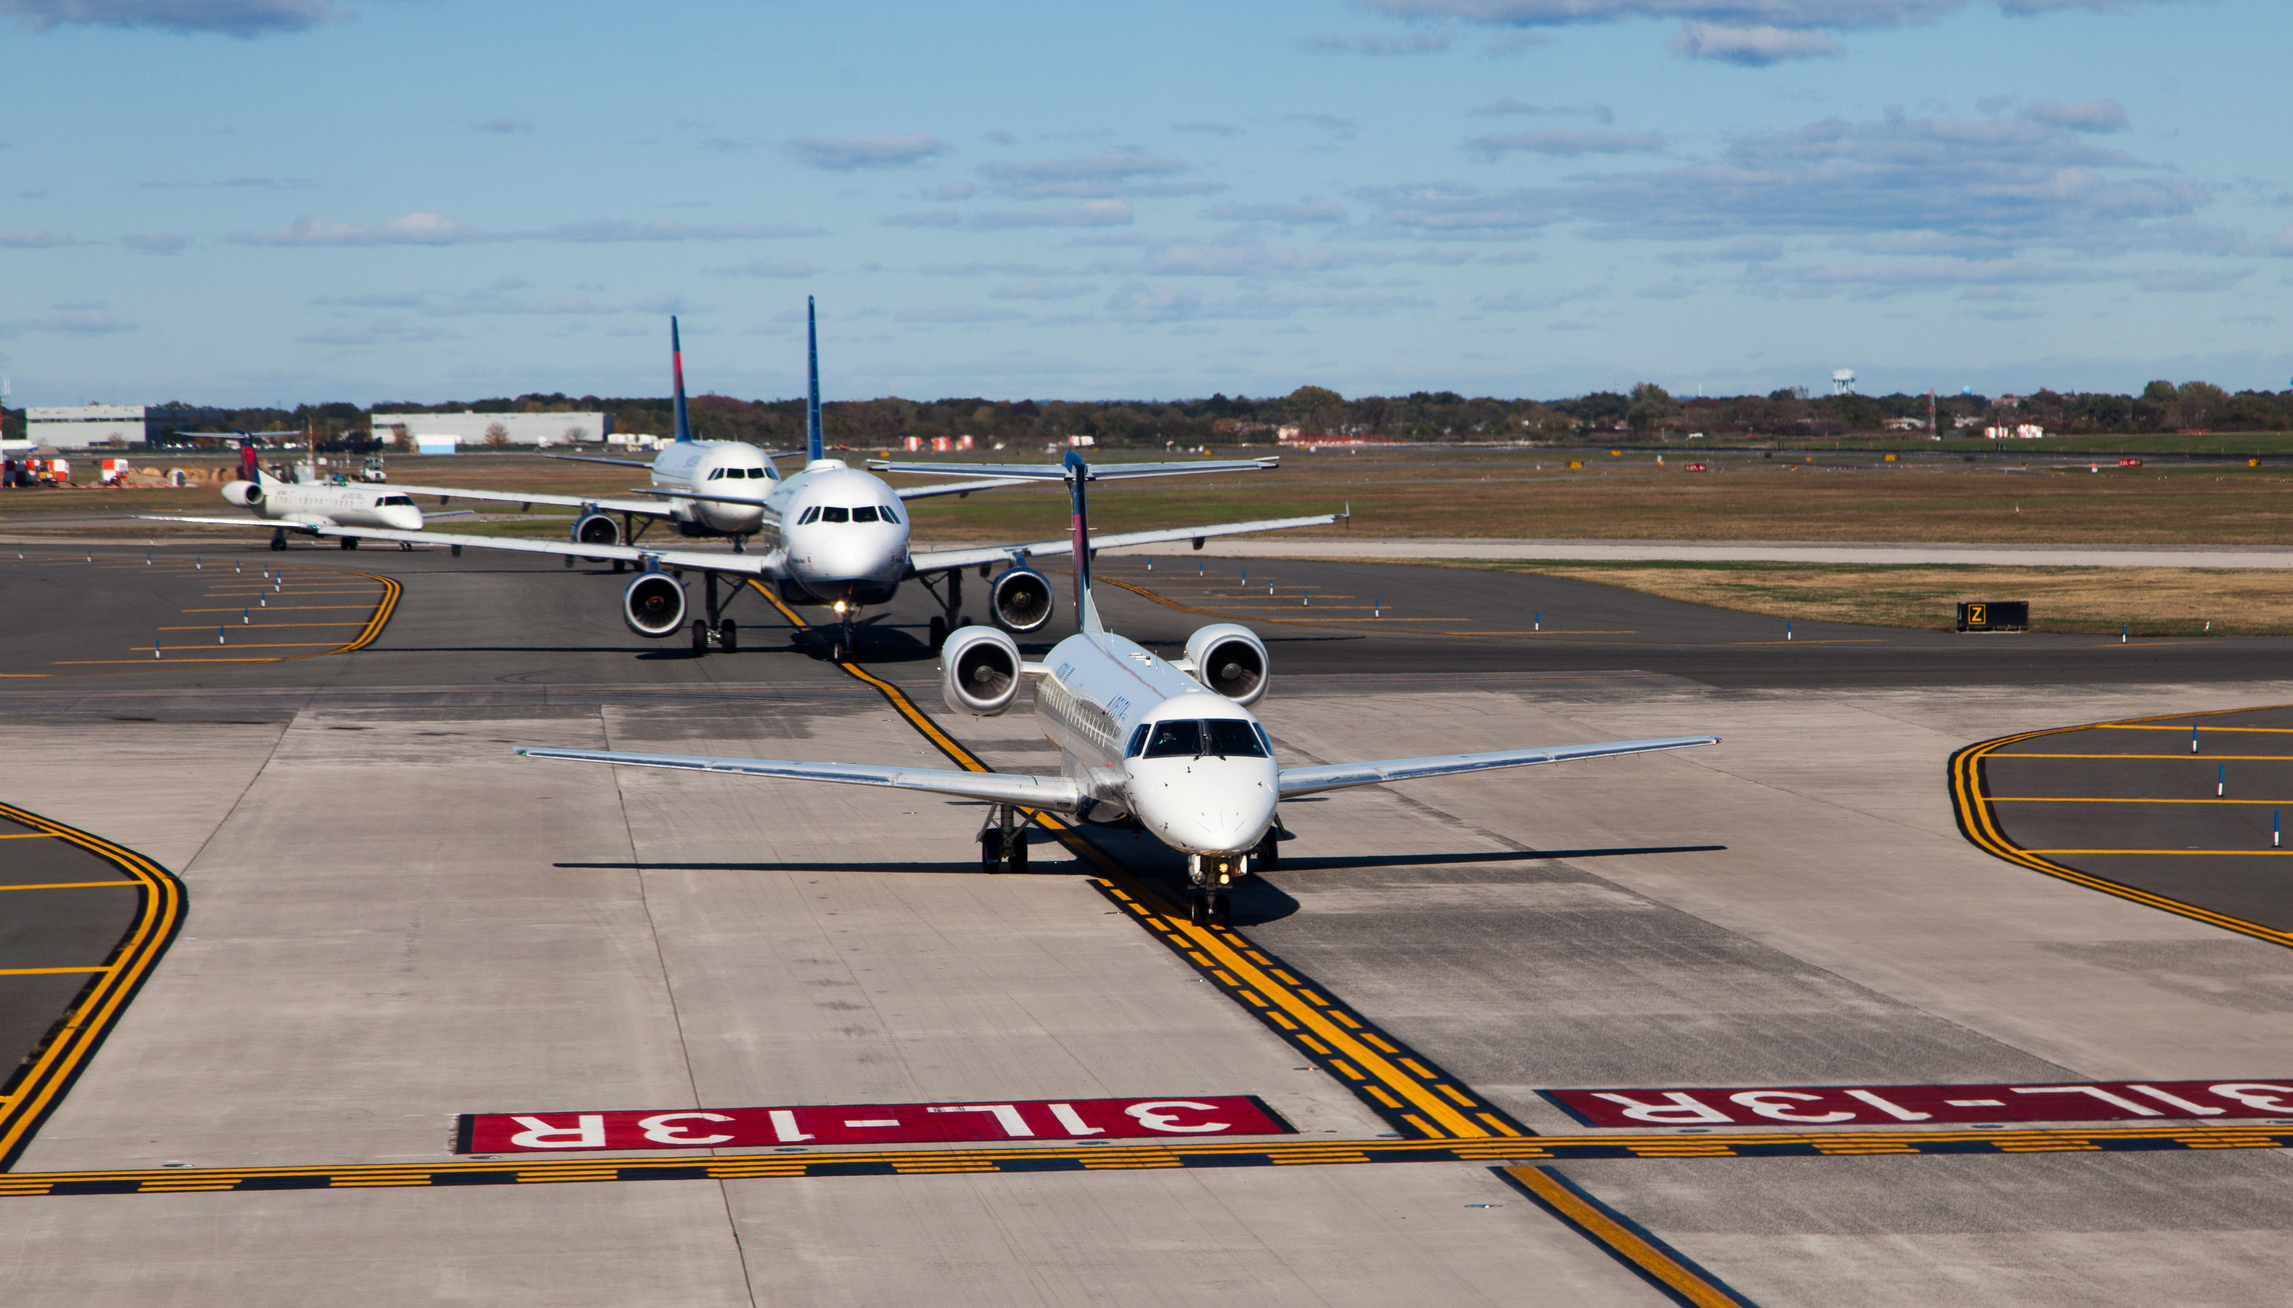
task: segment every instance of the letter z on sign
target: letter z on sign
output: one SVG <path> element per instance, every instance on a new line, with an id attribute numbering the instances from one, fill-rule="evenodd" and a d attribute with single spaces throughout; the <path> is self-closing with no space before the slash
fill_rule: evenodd
<path id="1" fill-rule="evenodd" d="M 894 1144 L 1036 1140 L 1174 1138 L 1292 1134 L 1295 1129 L 1256 1096 L 1208 1096 L 1176 1099 L 1137 1099 L 616 1111 L 467 1114 L 460 1118 L 456 1152 L 483 1153 L 672 1149 L 798 1145 Z"/>

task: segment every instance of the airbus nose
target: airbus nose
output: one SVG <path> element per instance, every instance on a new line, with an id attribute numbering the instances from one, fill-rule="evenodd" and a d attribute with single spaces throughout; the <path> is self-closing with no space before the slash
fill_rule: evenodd
<path id="1" fill-rule="evenodd" d="M 815 506 L 804 511 L 785 533 L 788 567 L 802 586 L 821 601 L 845 600 L 866 604 L 880 603 L 889 597 L 905 570 L 906 534 L 903 525 L 886 509 L 870 506 Z"/>

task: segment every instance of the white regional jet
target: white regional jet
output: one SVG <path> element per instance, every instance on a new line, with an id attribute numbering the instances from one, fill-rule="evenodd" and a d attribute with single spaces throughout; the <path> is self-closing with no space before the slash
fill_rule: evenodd
<path id="1" fill-rule="evenodd" d="M 226 501 L 252 510 L 253 518 L 196 517 L 173 515 L 136 515 L 145 520 L 237 526 L 272 525 L 271 549 L 285 550 L 287 530 L 316 534 L 321 527 L 379 528 L 418 533 L 424 527 L 424 515 L 404 491 L 367 486 L 284 482 L 257 468 L 252 479 L 229 482 L 221 492 Z M 355 539 L 344 538 L 343 548 L 355 548 Z"/>
<path id="2" fill-rule="evenodd" d="M 1042 663 L 1025 663 L 1009 635 L 988 626 L 967 626 L 949 635 L 941 655 L 942 694 L 952 711 L 995 716 L 1010 707 L 1022 680 L 1037 684 L 1036 709 L 1047 737 L 1062 750 L 1061 774 L 1045 776 L 865 765 L 521 747 L 524 756 L 885 787 L 987 801 L 995 806 L 980 836 L 984 870 L 1026 867 L 1026 844 L 1014 821 L 1017 810 L 1046 810 L 1101 824 L 1133 823 L 1188 859 L 1196 924 L 1226 924 L 1228 889 L 1275 860 L 1279 801 L 1319 792 L 1447 775 L 1717 744 L 1718 736 L 1702 735 L 1285 768 L 1277 764 L 1269 737 L 1248 709 L 1267 689 L 1266 648 L 1248 627 L 1220 623 L 1195 631 L 1175 664 L 1103 627 L 1091 597 L 1084 489 L 1092 474 L 1072 451 L 1064 464 L 1073 501 L 1078 633 L 1058 643 Z"/>
<path id="3" fill-rule="evenodd" d="M 809 328 L 808 460 L 802 472 L 782 479 L 764 452 L 744 442 L 692 442 L 686 426 L 680 352 L 675 374 L 678 440 L 653 463 L 655 489 L 644 493 L 691 504 L 698 519 L 676 521 L 690 535 L 705 517 L 707 532 L 754 533 L 766 548 L 727 554 L 624 543 L 606 510 L 622 511 L 620 502 L 507 492 L 397 486 L 394 490 L 513 501 L 581 504 L 586 508 L 569 542 L 455 534 L 311 520 L 293 529 L 341 541 L 378 540 L 548 554 L 637 567 L 621 601 L 625 624 L 638 635 L 663 639 L 686 629 L 685 571 L 703 573 L 703 614 L 689 626 L 693 652 L 737 649 L 737 625 L 723 614 L 718 578 L 766 581 L 785 604 L 831 606 L 839 621 L 831 656 L 841 662 L 851 651 L 853 627 L 863 607 L 888 603 L 906 579 L 937 590 L 946 614 L 931 620 L 931 641 L 936 649 L 960 615 L 962 571 L 1002 567 L 989 584 L 989 608 L 998 626 L 1024 634 L 1047 625 L 1054 613 L 1054 587 L 1030 560 L 1069 552 L 1068 539 L 913 552 L 904 500 L 1037 483 L 1046 468 L 1014 468 L 1013 475 L 896 490 L 871 474 L 824 455 L 820 418 L 816 333 Z M 1095 538 L 1092 549 L 1189 540 L 1199 549 L 1205 538 L 1335 523 L 1342 515 L 1326 515 L 1135 532 Z M 1121 464 L 1088 471 L 1093 480 L 1269 470 L 1278 458 L 1248 460 Z M 648 500 L 636 508 L 659 515 L 663 506 Z M 611 536 L 585 534 L 599 523 Z"/>

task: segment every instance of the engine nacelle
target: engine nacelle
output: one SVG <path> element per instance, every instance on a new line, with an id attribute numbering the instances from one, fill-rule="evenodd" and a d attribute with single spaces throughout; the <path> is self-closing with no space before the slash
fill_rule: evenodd
<path id="1" fill-rule="evenodd" d="M 1013 703 L 1020 683 L 1022 662 L 1018 647 L 1009 634 L 990 626 L 972 625 L 949 634 L 940 652 L 943 698 L 950 710 L 980 716 L 990 716 L 1002 714 Z"/>
<path id="2" fill-rule="evenodd" d="M 1268 654 L 1261 640 L 1248 628 L 1235 624 L 1216 624 L 1199 629 L 1189 637 L 1185 649 L 1186 666 L 1198 682 L 1218 694 L 1247 707 L 1262 698 L 1267 685 L 1269 669 Z"/>
<path id="3" fill-rule="evenodd" d="M 1009 632 L 1028 633 L 1040 629 L 1049 622 L 1055 611 L 1055 592 L 1048 578 L 1034 569 L 1023 566 L 1015 566 L 998 575 L 990 584 L 989 595 L 991 612 L 997 624 Z"/>
<path id="4" fill-rule="evenodd" d="M 633 579 L 623 592 L 624 622 L 636 634 L 649 638 L 664 638 L 677 632 L 683 625 L 686 609 L 683 586 L 665 572 L 645 572 Z"/>
<path id="5" fill-rule="evenodd" d="M 616 546 L 621 543 L 621 527 L 608 513 L 590 512 L 579 517 L 572 528 L 571 539 L 576 543 L 582 544 Z"/>
<path id="6" fill-rule="evenodd" d="M 226 485 L 222 491 L 223 498 L 231 504 L 244 507 L 253 507 L 261 503 L 264 497 L 264 493 L 259 483 L 251 481 L 234 481 Z"/>

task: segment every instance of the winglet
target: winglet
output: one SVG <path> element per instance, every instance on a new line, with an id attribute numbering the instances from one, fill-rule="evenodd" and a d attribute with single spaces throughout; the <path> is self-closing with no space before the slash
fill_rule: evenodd
<path id="1" fill-rule="evenodd" d="M 824 449 L 820 408 L 820 396 L 817 354 L 816 315 L 814 297 L 807 296 L 808 376 L 807 432 L 807 462 L 818 461 L 824 457 Z"/>
<path id="2" fill-rule="evenodd" d="M 1078 451 L 1070 449 L 1062 460 L 1071 494 L 1072 515 L 1071 557 L 1074 565 L 1075 593 L 1074 605 L 1077 615 L 1079 631 L 1089 633 L 1105 631 L 1094 604 L 1091 582 L 1091 559 L 1085 487 L 1090 478 L 1090 469 Z"/>
<path id="3" fill-rule="evenodd" d="M 686 398 L 681 359 L 681 346 L 677 318 L 672 315 L 673 396 L 674 441 L 687 442 L 692 439 L 688 423 Z"/>

